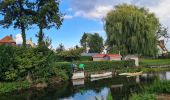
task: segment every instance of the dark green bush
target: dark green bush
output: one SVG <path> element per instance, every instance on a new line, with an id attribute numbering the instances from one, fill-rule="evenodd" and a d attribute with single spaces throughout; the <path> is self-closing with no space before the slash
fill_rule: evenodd
<path id="1" fill-rule="evenodd" d="M 127 60 L 123 61 L 86 61 L 72 62 L 78 65 L 82 63 L 83 64 L 85 64 L 85 71 L 90 72 L 100 71 L 105 70 L 111 70 L 124 68 L 128 66 L 131 67 L 135 66 L 135 61 L 133 60 Z M 61 63 L 56 62 L 55 65 L 55 67 L 62 68 L 60 69 L 67 70 L 67 73 L 70 73 L 71 69 L 71 62 Z"/>
<path id="2" fill-rule="evenodd" d="M 54 52 L 46 47 L 29 48 L 25 48 L 9 46 L 0 46 L 0 80 L 3 81 L 9 81 L 20 80 L 24 80 L 28 74 L 28 73 L 31 74 L 32 78 L 34 79 L 43 78 L 47 78 L 52 77 L 53 73 L 53 69 L 51 67 L 54 62 L 56 62 L 55 57 L 56 59 Z"/>
<path id="3" fill-rule="evenodd" d="M 16 56 L 17 56 L 15 52 L 17 50 L 13 47 L 9 46 L 0 46 L 0 80 L 15 80 L 17 78 L 17 74 L 18 70 L 16 70 L 18 66 L 17 67 L 17 63 Z"/>
<path id="4" fill-rule="evenodd" d="M 92 61 L 92 57 L 90 56 L 80 56 L 80 61 Z"/>

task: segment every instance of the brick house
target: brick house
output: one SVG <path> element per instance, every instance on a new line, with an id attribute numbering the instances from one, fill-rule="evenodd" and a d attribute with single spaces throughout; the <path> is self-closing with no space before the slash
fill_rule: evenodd
<path id="1" fill-rule="evenodd" d="M 9 45 L 16 46 L 16 42 L 14 41 L 12 35 L 8 36 L 6 36 L 0 40 L 0 45 Z"/>

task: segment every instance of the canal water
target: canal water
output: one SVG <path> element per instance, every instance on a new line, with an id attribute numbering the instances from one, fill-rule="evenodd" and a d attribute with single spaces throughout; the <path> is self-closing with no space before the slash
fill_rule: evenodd
<path id="1" fill-rule="evenodd" d="M 100 79 L 102 80 L 89 80 L 91 79 L 85 80 L 80 80 L 71 82 L 66 82 L 59 85 L 54 85 L 42 90 L 36 90 L 32 89 L 20 91 L 15 92 L 6 94 L 0 95 L 0 100 L 96 100 L 97 97 L 98 99 L 99 100 L 105 100 L 110 93 L 113 99 L 114 100 L 128 100 L 132 93 L 140 92 L 144 86 L 152 84 L 154 81 L 155 80 L 159 79 L 160 80 L 170 80 L 170 71 L 168 71 L 164 72 L 146 73 L 140 76 L 136 77 L 130 77 L 128 78 L 124 76 L 118 76 L 110 78 Z"/>

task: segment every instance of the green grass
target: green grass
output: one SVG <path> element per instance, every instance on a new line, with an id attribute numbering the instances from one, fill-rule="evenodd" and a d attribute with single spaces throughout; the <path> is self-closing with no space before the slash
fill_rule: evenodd
<path id="1" fill-rule="evenodd" d="M 170 65 L 170 59 L 140 59 L 139 63 L 141 67 L 142 66 L 145 67 L 149 66 L 160 65 Z"/>
<path id="2" fill-rule="evenodd" d="M 6 83 L 8 82 L 0 83 L 0 94 L 14 91 L 24 89 L 30 88 L 31 84 L 30 83 L 26 81 L 21 81 L 23 82 L 12 82 Z"/>
<path id="3" fill-rule="evenodd" d="M 140 94 L 134 94 L 128 99 L 131 100 L 156 100 L 156 95 L 154 94 L 147 93 L 144 93 Z"/>
<path id="4" fill-rule="evenodd" d="M 164 81 L 156 80 L 152 85 L 146 86 L 142 92 L 143 93 L 137 93 L 139 94 L 136 93 L 132 94 L 132 96 L 128 99 L 131 100 L 156 100 L 156 96 L 163 93 L 168 94 L 170 93 L 170 81 Z"/>

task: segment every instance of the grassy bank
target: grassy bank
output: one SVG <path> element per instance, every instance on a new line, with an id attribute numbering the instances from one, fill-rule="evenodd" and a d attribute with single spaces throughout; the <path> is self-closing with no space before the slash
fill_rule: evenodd
<path id="1" fill-rule="evenodd" d="M 6 83 L 8 82 L 0 83 L 0 94 L 3 93 L 5 93 L 19 90 L 23 89 L 27 89 L 31 87 L 31 84 L 29 82 L 25 81 L 20 81 L 22 82 L 10 82 Z"/>
<path id="2" fill-rule="evenodd" d="M 159 65 L 157 66 L 162 65 L 170 65 L 170 59 L 140 59 L 139 63 L 141 67 L 142 66 L 145 67 L 150 66 L 152 66 Z"/>
<path id="3" fill-rule="evenodd" d="M 153 84 L 148 86 L 143 89 L 145 90 L 141 92 L 143 93 L 135 94 L 137 93 L 133 94 L 132 93 L 132 97 L 131 95 L 130 100 L 156 100 L 156 97 L 160 94 L 169 94 L 170 92 L 170 81 L 162 81 L 156 80 Z"/>

